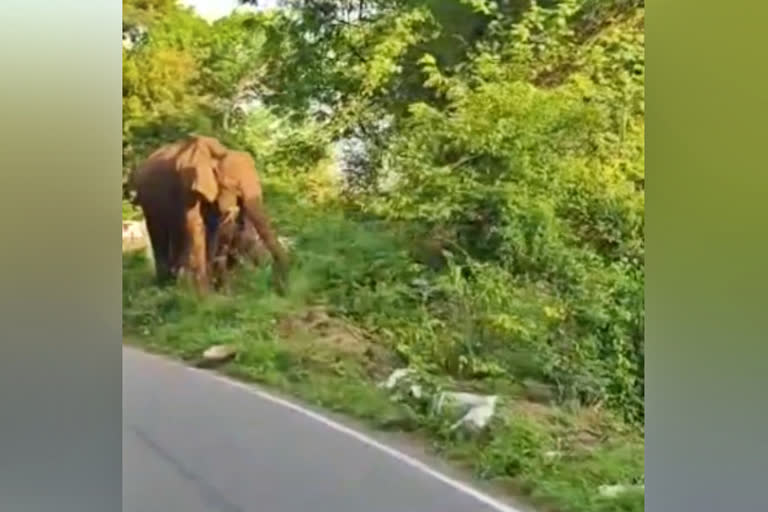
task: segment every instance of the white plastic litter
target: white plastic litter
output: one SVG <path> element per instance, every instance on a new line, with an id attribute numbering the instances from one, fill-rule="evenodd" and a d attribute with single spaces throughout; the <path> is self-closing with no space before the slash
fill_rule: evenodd
<path id="1" fill-rule="evenodd" d="M 384 387 L 386 389 L 392 389 L 405 377 L 412 374 L 415 370 L 408 368 L 401 368 L 393 371 L 390 375 L 387 380 L 380 384 L 380 387 Z"/>
<path id="2" fill-rule="evenodd" d="M 498 396 L 494 395 L 490 396 L 464 392 L 441 392 L 433 402 L 433 412 L 440 414 L 449 403 L 462 414 L 461 418 L 450 427 L 452 431 L 462 426 L 472 429 L 481 429 L 487 426 L 495 414 Z M 380 383 L 379 387 L 392 390 L 408 377 L 414 375 L 415 371 L 410 368 L 401 368 L 393 371 L 386 380 Z M 405 381 L 410 385 L 408 389 L 411 396 L 419 400 L 425 395 L 425 391 L 421 384 Z"/>
<path id="3" fill-rule="evenodd" d="M 479 429 L 486 427 L 494 415 L 499 396 L 493 395 L 481 395 L 463 392 L 444 392 L 439 395 L 435 408 L 438 413 L 442 411 L 447 402 L 455 403 L 459 407 L 467 411 L 463 416 L 449 428 L 454 430 L 461 426 Z"/>

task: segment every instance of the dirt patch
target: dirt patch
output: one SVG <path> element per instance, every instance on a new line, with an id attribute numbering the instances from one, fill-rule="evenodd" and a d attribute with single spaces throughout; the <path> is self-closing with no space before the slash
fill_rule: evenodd
<path id="1" fill-rule="evenodd" d="M 562 447 L 571 453 L 589 453 L 603 445 L 610 438 L 614 438 L 621 435 L 612 426 L 616 424 L 602 409 L 585 407 L 567 411 L 561 408 L 528 400 L 514 400 L 507 403 L 499 413 L 510 418 L 519 417 L 524 417 L 543 427 L 557 438 Z"/>
<path id="2" fill-rule="evenodd" d="M 395 362 L 393 353 L 375 342 L 367 333 L 343 319 L 331 316 L 324 307 L 312 307 L 298 314 L 283 318 L 278 325 L 280 335 L 291 348 L 302 353 L 316 363 L 329 364 L 345 361 L 359 364 L 373 377 L 381 378 L 391 371 Z"/>
<path id="3" fill-rule="evenodd" d="M 577 451 L 589 452 L 605 444 L 611 439 L 616 440 L 621 439 L 629 433 L 620 427 L 621 423 L 609 412 L 599 407 L 583 407 L 569 413 L 569 424 L 565 436 L 568 443 Z"/>
<path id="4" fill-rule="evenodd" d="M 510 404 L 510 409 L 515 413 L 526 417 L 541 423 L 552 421 L 555 413 L 554 409 L 551 407 L 537 402 L 526 400 L 516 400 Z"/>

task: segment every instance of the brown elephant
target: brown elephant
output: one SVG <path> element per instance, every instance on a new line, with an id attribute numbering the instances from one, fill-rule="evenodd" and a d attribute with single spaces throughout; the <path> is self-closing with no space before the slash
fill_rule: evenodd
<path id="1" fill-rule="evenodd" d="M 244 214 L 242 208 L 238 207 L 238 212 L 230 211 L 231 216 L 223 219 L 217 210 L 209 210 L 205 213 L 208 238 L 208 260 L 210 264 L 210 272 L 216 286 L 222 286 L 226 284 L 228 272 L 232 270 L 236 265 L 244 260 L 249 261 L 256 266 L 266 263 L 268 256 L 267 251 L 254 225 Z"/>
<path id="2" fill-rule="evenodd" d="M 225 236 L 232 236 L 232 223 L 240 208 L 255 229 L 274 259 L 276 284 L 282 291 L 289 265 L 287 254 L 279 242 L 264 210 L 261 187 L 252 157 L 244 152 L 231 150 L 212 137 L 192 135 L 182 140 L 163 146 L 151 154 L 129 177 L 129 184 L 136 192 L 135 202 L 141 207 L 145 217 L 154 253 L 157 277 L 160 283 L 175 278 L 182 268 L 187 268 L 193 276 L 197 290 L 204 294 L 210 287 L 209 252 L 204 215 L 217 215 L 221 220 L 219 231 Z"/>

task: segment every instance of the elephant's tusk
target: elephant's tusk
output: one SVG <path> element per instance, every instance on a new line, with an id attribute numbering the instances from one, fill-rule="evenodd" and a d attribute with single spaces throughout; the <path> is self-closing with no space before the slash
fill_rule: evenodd
<path id="1" fill-rule="evenodd" d="M 239 213 L 239 206 L 234 206 L 229 208 L 225 211 L 221 222 L 222 224 L 234 221 Z"/>

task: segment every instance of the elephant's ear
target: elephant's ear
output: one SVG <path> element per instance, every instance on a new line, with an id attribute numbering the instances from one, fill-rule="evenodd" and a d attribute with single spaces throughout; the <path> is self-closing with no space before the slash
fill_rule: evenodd
<path id="1" fill-rule="evenodd" d="M 217 197 L 219 189 L 213 165 L 201 165 L 197 166 L 194 179 L 192 183 L 192 189 L 199 193 L 209 202 L 214 202 Z"/>
<path id="2" fill-rule="evenodd" d="M 218 194 L 219 188 L 216 176 L 216 168 L 218 161 L 213 153 L 207 138 L 193 137 L 187 145 L 178 153 L 176 162 L 178 168 L 191 190 L 198 192 L 209 202 L 214 202 Z"/>
<path id="3" fill-rule="evenodd" d="M 219 159 L 224 158 L 228 154 L 229 150 L 217 139 L 213 137 L 204 136 L 200 135 L 195 135 L 199 143 L 205 145 L 208 149 L 212 157 Z"/>

